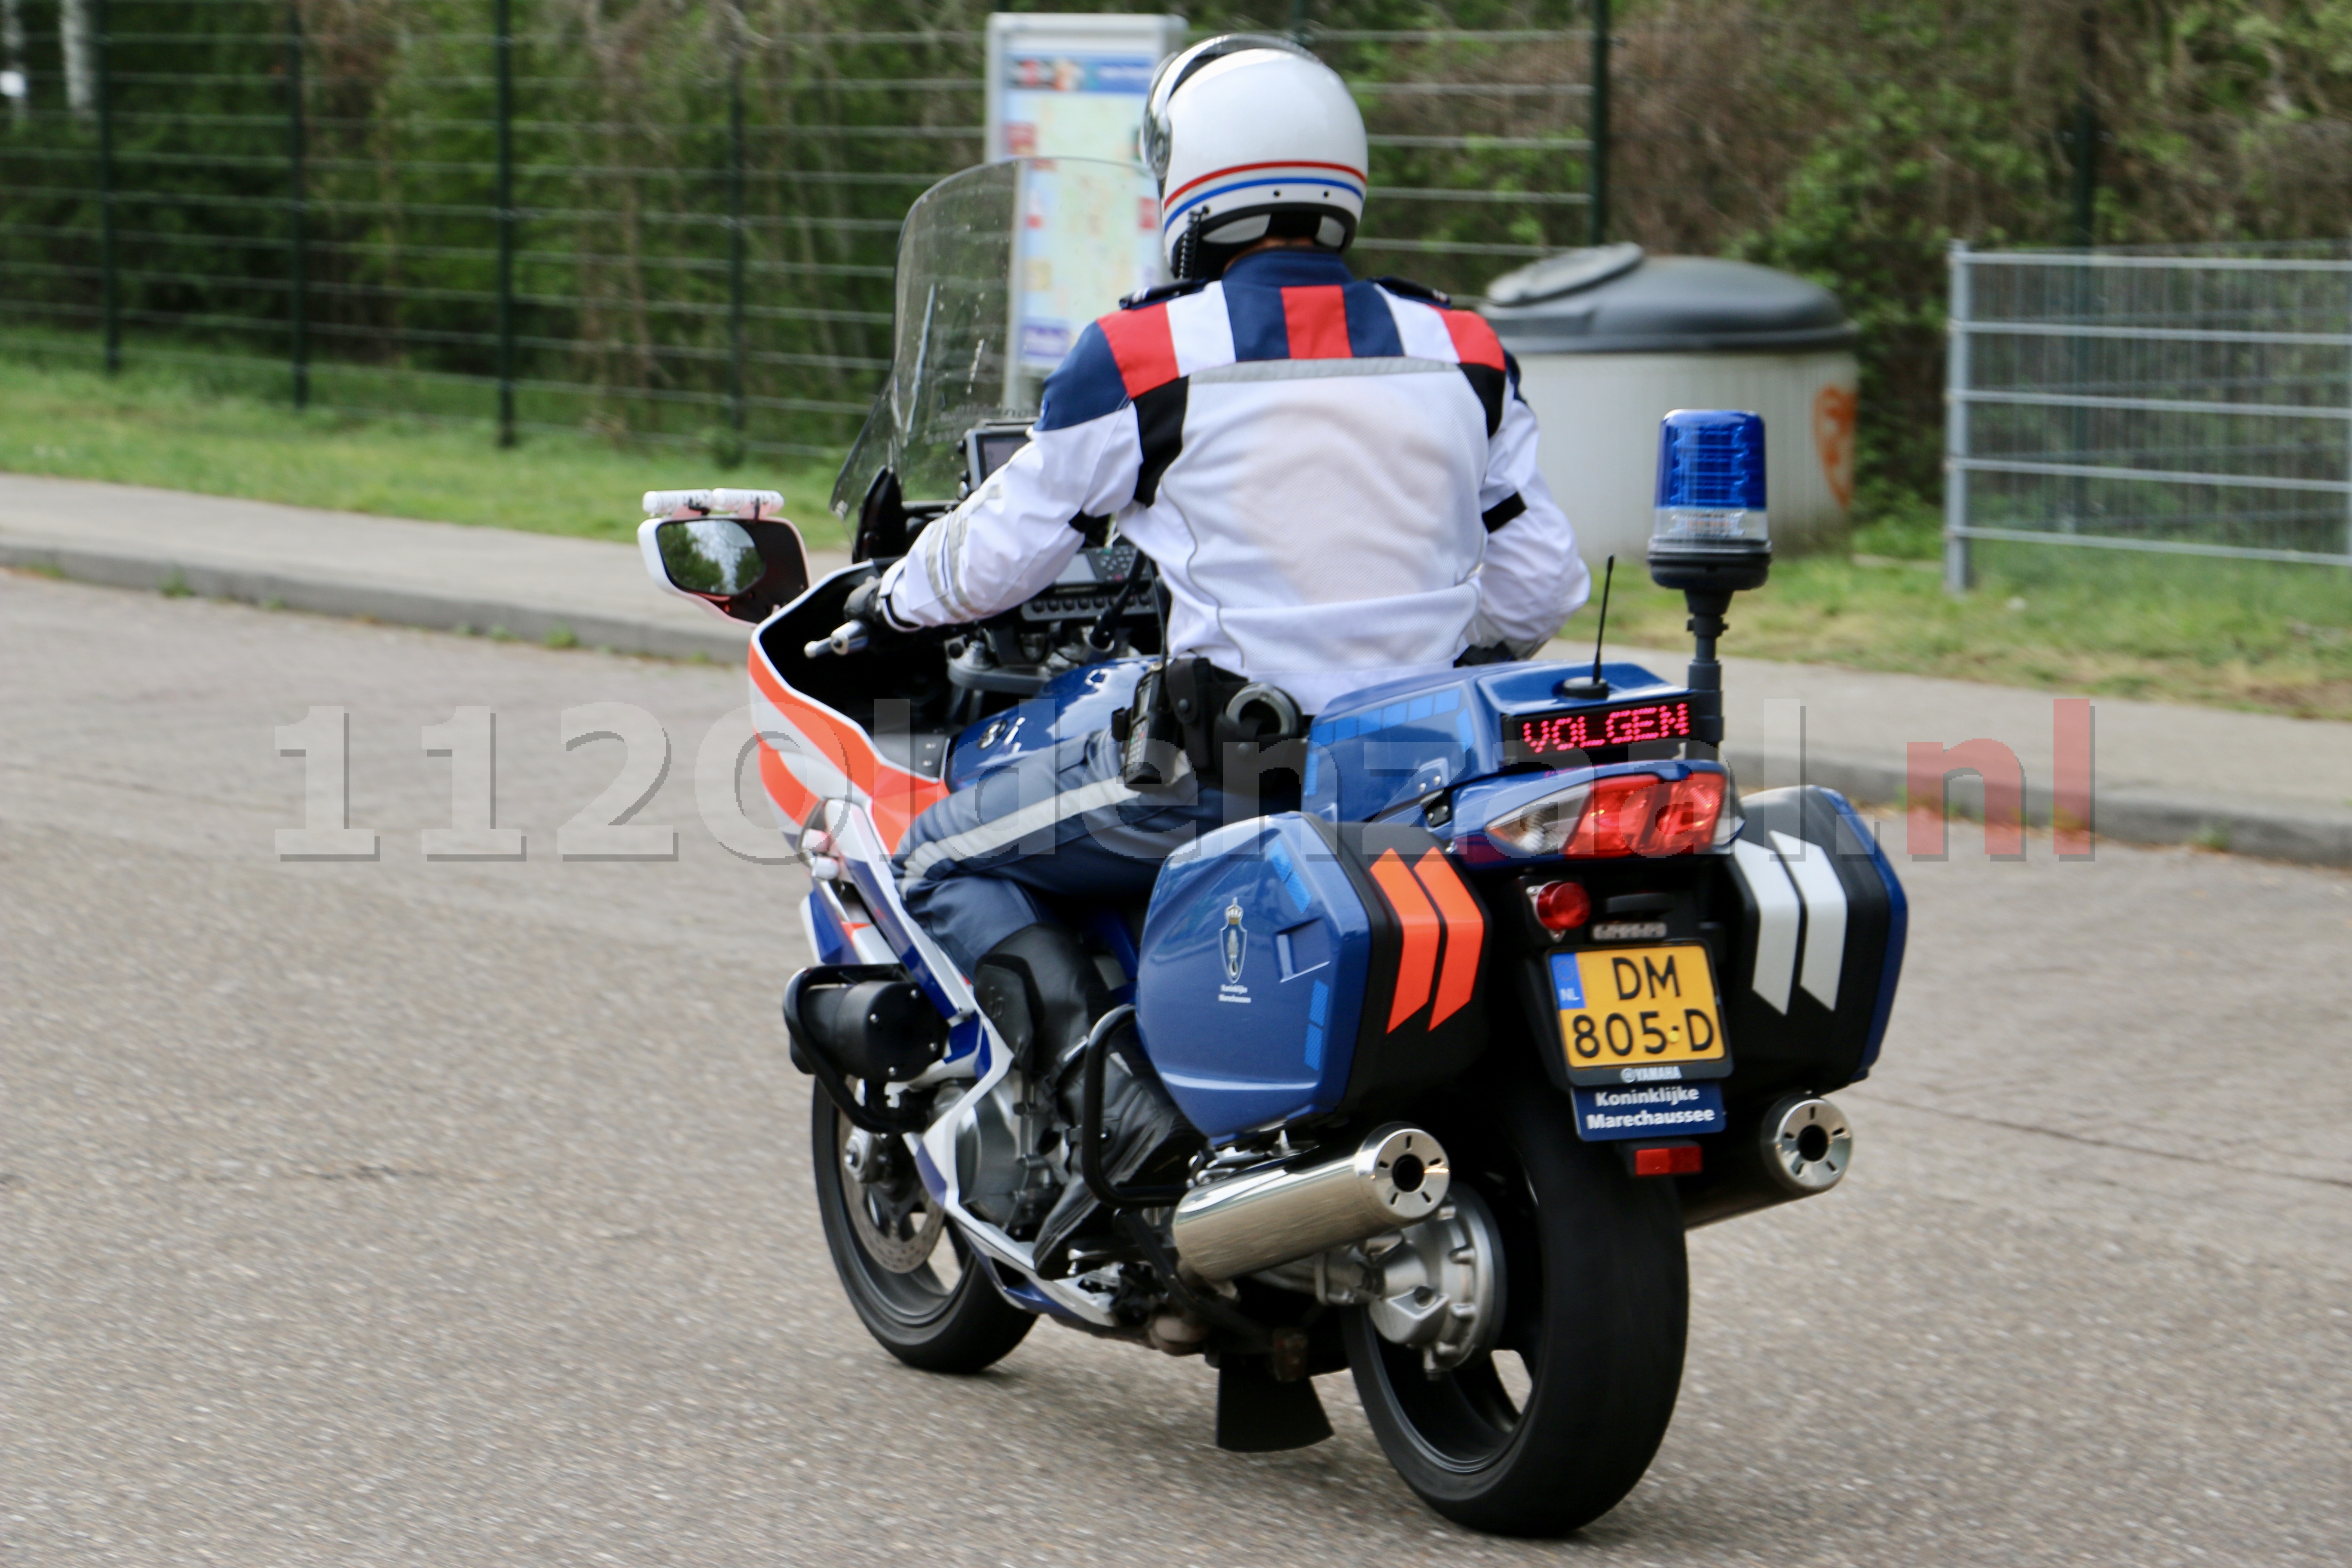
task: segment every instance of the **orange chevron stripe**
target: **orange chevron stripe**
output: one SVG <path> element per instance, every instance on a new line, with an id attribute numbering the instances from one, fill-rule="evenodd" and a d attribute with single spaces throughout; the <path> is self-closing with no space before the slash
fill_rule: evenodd
<path id="1" fill-rule="evenodd" d="M 1441 848 L 1431 848 L 1419 858 L 1413 868 L 1439 911 L 1447 928 L 1443 967 L 1437 985 L 1430 1025 L 1433 1029 L 1466 1005 L 1474 995 L 1483 945 L 1484 920 L 1477 903 Z"/>
<path id="2" fill-rule="evenodd" d="M 1387 1028 L 1391 1033 L 1430 999 L 1444 921 L 1402 858 L 1392 849 L 1381 852 L 1369 871 L 1397 915 L 1402 929 L 1403 939 L 1393 1003 Z"/>

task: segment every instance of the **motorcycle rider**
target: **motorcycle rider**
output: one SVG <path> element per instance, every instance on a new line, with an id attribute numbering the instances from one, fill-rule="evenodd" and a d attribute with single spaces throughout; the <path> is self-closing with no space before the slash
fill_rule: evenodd
<path id="1" fill-rule="evenodd" d="M 1023 603 L 1052 583 L 1103 518 L 1153 562 L 1165 586 L 1170 668 L 1194 684 L 1181 695 L 1212 715 L 1245 682 L 1277 688 L 1310 716 L 1344 693 L 1488 657 L 1528 657 L 1585 601 L 1590 584 L 1570 526 L 1536 468 L 1537 430 L 1510 360 L 1484 320 L 1413 284 L 1357 280 L 1343 259 L 1363 211 L 1368 142 L 1360 114 L 1339 75 L 1288 39 L 1235 35 L 1202 42 L 1162 63 L 1147 100 L 1144 132 L 1173 284 L 1138 297 L 1087 328 L 1047 382 L 1029 442 L 848 605 L 880 634 L 977 621 Z M 913 824 L 897 856 L 905 903 L 968 975 L 1050 920 L 1049 900 L 1142 900 L 1163 856 L 1196 832 L 1266 809 L 1254 784 L 1225 788 L 1212 756 L 1175 769 L 1174 787 L 1139 787 L 1108 731 L 1006 764 L 935 805 Z"/>

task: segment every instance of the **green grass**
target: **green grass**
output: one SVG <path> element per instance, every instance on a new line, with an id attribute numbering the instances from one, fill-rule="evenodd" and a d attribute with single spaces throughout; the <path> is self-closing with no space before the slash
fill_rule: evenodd
<path id="1" fill-rule="evenodd" d="M 128 368 L 114 379 L 89 370 L 37 366 L 0 350 L 0 470 L 146 485 L 345 510 L 618 540 L 634 539 L 644 490 L 717 484 L 782 490 L 789 514 L 820 547 L 842 543 L 844 531 L 827 507 L 835 468 L 804 460 L 775 467 L 758 457 L 728 470 L 697 449 L 578 435 L 528 434 L 515 448 L 499 450 L 488 423 L 355 418 L 322 409 L 297 415 L 284 405 L 168 369 Z"/>
<path id="2" fill-rule="evenodd" d="M 1945 593 L 1939 562 L 1864 555 L 1859 559 L 1802 558 L 1776 563 L 1769 584 L 1734 601 L 1724 652 L 2051 689 L 2352 720 L 2352 574 L 2344 570 L 2026 545 L 1979 545 L 1978 590 L 1959 598 Z M 1646 646 L 1685 646 L 1683 603 L 1638 577 L 1631 592 L 1622 574 L 1610 636 Z"/>
<path id="3" fill-rule="evenodd" d="M 1735 602 L 1726 652 L 2076 691 L 2352 720 L 2352 574 L 2341 570 L 2011 545 L 1981 547 L 1979 591 L 1956 600 L 1941 587 L 1937 514 L 1916 500 L 1864 496 L 1853 559 L 1817 557 L 1780 562 L 1769 586 Z M 487 425 L 358 420 L 320 411 L 297 416 L 259 389 L 201 381 L 173 371 L 131 368 L 112 381 L 86 370 L 39 367 L 0 351 L 0 469 L 112 480 L 353 510 L 621 540 L 634 537 L 643 489 L 718 483 L 780 489 L 814 545 L 840 545 L 844 531 L 827 509 L 832 465 L 719 467 L 697 451 L 571 435 L 530 435 L 517 449 L 497 450 Z M 1685 643 L 1681 600 L 1649 585 L 1636 564 L 1618 578 L 1611 640 L 1673 647 Z M 1590 611 L 1568 629 L 1570 639 L 1590 635 Z"/>

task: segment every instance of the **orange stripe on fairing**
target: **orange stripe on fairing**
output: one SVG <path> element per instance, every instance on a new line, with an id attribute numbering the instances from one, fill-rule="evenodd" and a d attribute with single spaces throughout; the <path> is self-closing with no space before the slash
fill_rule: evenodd
<path id="1" fill-rule="evenodd" d="M 775 674 L 754 640 L 748 661 L 754 686 L 780 711 L 805 741 L 867 796 L 869 811 L 886 847 L 895 850 L 916 816 L 949 793 L 944 782 L 924 779 L 881 758 L 866 733 L 835 711 L 792 690 Z M 771 760 L 789 777 L 789 772 L 763 741 L 761 751 L 762 778 L 768 780 Z M 794 789 L 814 806 L 814 799 L 794 780 Z M 805 808 L 794 816 L 795 821 L 805 819 Z"/>
<path id="2" fill-rule="evenodd" d="M 1441 849 L 1432 848 L 1420 857 L 1413 868 L 1444 920 L 1446 933 L 1443 968 L 1437 984 L 1430 1026 L 1433 1029 L 1467 1005 L 1475 993 L 1484 934 L 1483 916 L 1475 900 Z"/>
<path id="3" fill-rule="evenodd" d="M 1442 928 L 1440 916 L 1402 858 L 1393 849 L 1382 851 L 1369 870 L 1399 919 L 1403 937 L 1394 998 L 1387 1028 L 1391 1033 L 1430 999 Z"/>
<path id="4" fill-rule="evenodd" d="M 763 787 L 782 816 L 796 826 L 806 822 L 818 803 L 817 798 L 788 768 L 779 754 L 763 743 L 758 754 L 759 773 Z"/>

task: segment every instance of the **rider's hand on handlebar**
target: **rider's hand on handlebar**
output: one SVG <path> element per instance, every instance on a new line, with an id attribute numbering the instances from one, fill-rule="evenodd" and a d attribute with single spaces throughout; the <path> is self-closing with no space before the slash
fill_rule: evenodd
<path id="1" fill-rule="evenodd" d="M 850 592 L 843 605 L 844 622 L 827 637 L 808 643 L 803 656 L 814 658 L 828 654 L 845 655 L 910 636 L 890 620 L 883 605 L 880 574 L 866 578 Z"/>
<path id="2" fill-rule="evenodd" d="M 844 604 L 843 610 L 845 619 L 864 623 L 872 633 L 889 634 L 898 629 L 889 622 L 883 605 L 882 577 L 878 574 L 867 578 L 852 590 Z"/>

